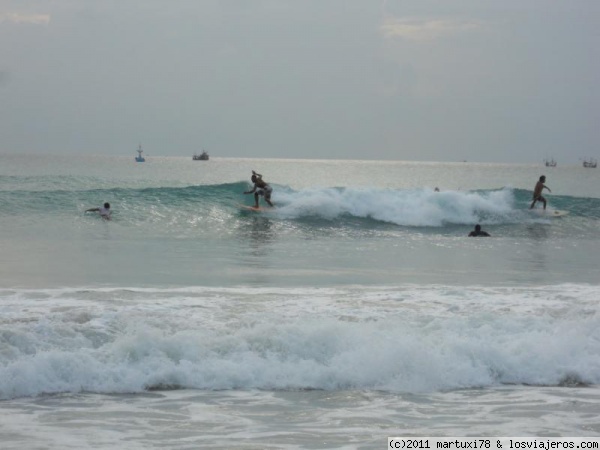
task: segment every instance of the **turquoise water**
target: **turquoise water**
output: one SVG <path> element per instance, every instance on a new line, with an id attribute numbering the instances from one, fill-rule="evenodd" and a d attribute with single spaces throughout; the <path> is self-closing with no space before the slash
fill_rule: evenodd
<path id="1" fill-rule="evenodd" d="M 39 156 L 0 155 L 0 437 L 8 448 L 229 448 L 232 433 L 250 448 L 383 448 L 389 435 L 600 435 L 600 330 L 598 266 L 600 245 L 600 184 L 598 171 L 573 166 L 550 169 L 537 166 L 455 163 L 271 160 L 212 158 L 208 163 L 185 158 L 149 157 L 143 165 L 125 157 Z M 274 210 L 259 214 L 239 207 L 254 200 L 244 194 L 253 168 L 274 186 Z M 542 173 L 547 176 L 549 208 L 570 211 L 564 218 L 546 218 L 528 211 L 533 186 Z M 85 210 L 109 201 L 114 219 L 108 222 Z M 492 238 L 467 238 L 475 223 L 480 223 Z M 89 441 L 88 435 L 103 435 L 102 444 Z"/>
<path id="2" fill-rule="evenodd" d="M 124 158 L 44 157 L 39 160 L 4 155 L 0 183 L 0 237 L 4 249 L 0 274 L 6 286 L 75 286 L 92 282 L 104 285 L 291 285 L 384 284 L 400 282 L 451 283 L 531 283 L 596 282 L 595 265 L 599 249 L 600 188 L 596 171 L 573 167 L 553 169 L 547 176 L 553 193 L 548 195 L 550 208 L 570 211 L 567 217 L 551 220 L 527 212 L 532 187 L 542 168 L 526 166 L 425 163 L 257 160 L 216 159 L 204 163 L 181 158 L 150 159 L 143 165 Z M 277 209 L 265 215 L 241 210 L 239 203 L 252 204 L 252 197 L 243 195 L 251 168 L 260 169 L 274 186 Z M 106 223 L 83 211 L 109 201 L 113 207 L 113 222 Z M 495 238 L 487 241 L 463 239 L 478 222 Z"/>

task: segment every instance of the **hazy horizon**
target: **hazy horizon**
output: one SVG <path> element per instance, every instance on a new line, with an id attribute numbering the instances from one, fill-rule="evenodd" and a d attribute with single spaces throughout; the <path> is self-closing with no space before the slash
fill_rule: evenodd
<path id="1" fill-rule="evenodd" d="M 190 156 L 205 149 L 214 157 L 341 159 L 460 162 L 541 163 L 544 158 L 555 158 L 559 164 L 579 164 L 582 158 L 599 157 L 600 65 L 594 52 L 600 27 L 600 3 L 593 0 L 563 1 L 471 0 L 441 1 L 289 0 L 182 0 L 170 3 L 157 0 L 82 2 L 72 0 L 4 0 L 0 9 L 0 153 L 113 155 L 134 156 L 140 142 L 147 156 Z"/>

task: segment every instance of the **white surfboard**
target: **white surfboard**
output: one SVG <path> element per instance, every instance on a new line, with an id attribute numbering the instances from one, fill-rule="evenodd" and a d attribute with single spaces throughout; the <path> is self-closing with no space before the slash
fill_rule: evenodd
<path id="1" fill-rule="evenodd" d="M 569 211 L 562 210 L 546 209 L 547 210 L 541 209 L 530 209 L 529 211 L 532 213 L 541 217 L 546 217 L 550 218 L 559 217 L 563 217 L 569 214 Z"/>

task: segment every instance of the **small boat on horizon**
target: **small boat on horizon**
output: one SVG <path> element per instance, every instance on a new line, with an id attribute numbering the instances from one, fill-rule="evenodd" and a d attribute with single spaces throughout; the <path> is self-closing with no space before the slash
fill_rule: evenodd
<path id="1" fill-rule="evenodd" d="M 586 168 L 596 168 L 597 166 L 597 160 L 594 158 L 587 158 L 583 160 L 583 167 Z"/>
<path id="2" fill-rule="evenodd" d="M 553 158 L 549 160 L 547 159 L 544 160 L 546 168 L 547 167 L 556 167 L 557 165 L 557 163 Z"/>
<path id="3" fill-rule="evenodd" d="M 138 156 L 135 157 L 135 161 L 138 162 L 145 162 L 145 158 L 142 155 L 143 150 L 142 149 L 141 144 L 139 144 L 137 151 L 138 152 Z"/>
<path id="4" fill-rule="evenodd" d="M 199 154 L 199 155 L 195 153 L 193 156 L 193 160 L 200 160 L 205 161 L 209 160 L 209 154 L 205 151 L 203 150 L 201 154 Z"/>

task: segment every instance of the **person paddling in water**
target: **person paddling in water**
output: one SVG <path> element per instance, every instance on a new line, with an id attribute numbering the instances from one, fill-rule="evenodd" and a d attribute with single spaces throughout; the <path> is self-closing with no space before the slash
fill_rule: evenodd
<path id="1" fill-rule="evenodd" d="M 111 215 L 110 204 L 106 201 L 102 207 L 88 209 L 86 212 L 98 212 L 102 218 L 106 220 L 110 220 L 111 219 Z"/>
<path id="2" fill-rule="evenodd" d="M 271 200 L 272 188 L 262 179 L 262 175 L 257 173 L 253 169 L 251 179 L 254 185 L 250 191 L 245 191 L 244 194 L 250 194 L 254 193 L 255 203 L 255 208 L 259 208 L 259 196 L 263 196 L 265 201 L 272 207 L 274 206 Z"/>
<path id="3" fill-rule="evenodd" d="M 474 230 L 470 232 L 468 236 L 471 237 L 490 237 L 490 234 L 485 231 L 484 232 L 481 228 L 481 226 L 482 225 L 476 224 Z"/>
<path id="4" fill-rule="evenodd" d="M 535 186 L 533 193 L 533 200 L 529 209 L 533 209 L 536 202 L 540 200 L 543 204 L 543 208 L 545 211 L 547 203 L 546 200 L 542 195 L 542 192 L 544 188 L 551 192 L 550 188 L 544 185 L 546 178 L 543 174 L 539 179 Z"/>

